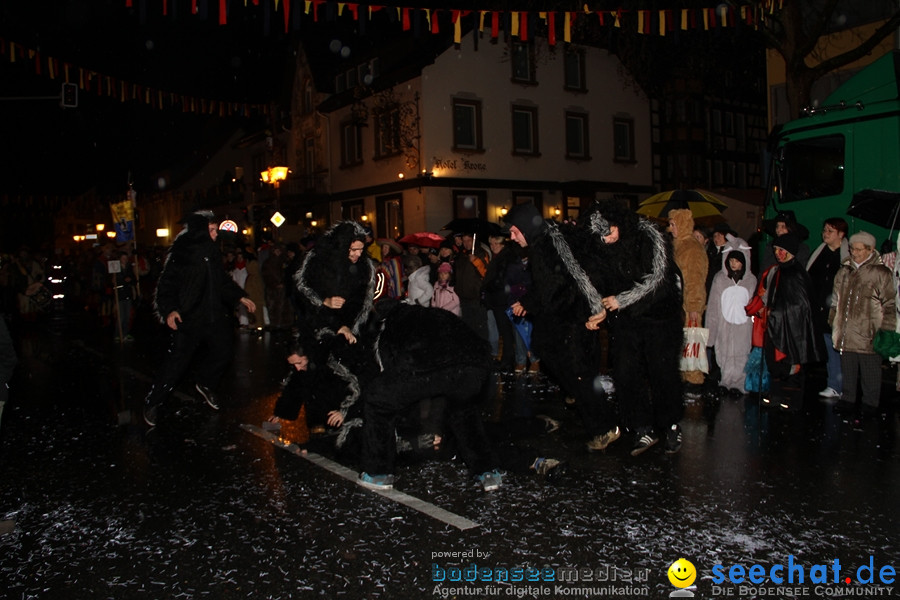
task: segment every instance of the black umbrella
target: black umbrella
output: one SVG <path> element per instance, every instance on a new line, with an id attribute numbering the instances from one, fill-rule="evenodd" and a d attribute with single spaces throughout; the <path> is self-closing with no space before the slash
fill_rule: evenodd
<path id="1" fill-rule="evenodd" d="M 900 193 L 881 190 L 866 189 L 854 194 L 850 204 L 847 210 L 847 214 L 886 228 L 894 229 L 898 219 L 898 209 L 900 209 Z"/>
<path id="2" fill-rule="evenodd" d="M 882 251 L 886 248 L 893 248 L 893 240 L 900 210 L 900 192 L 894 192 L 883 190 L 866 189 L 854 194 L 847 211 L 848 216 L 853 216 L 882 227 L 891 229 L 889 236 L 882 246 Z"/>
<path id="3" fill-rule="evenodd" d="M 467 233 L 486 237 L 494 235 L 502 235 L 502 229 L 500 225 L 496 223 L 490 222 L 482 218 L 456 218 L 451 221 L 441 228 L 444 230 L 449 230 L 458 234 Z"/>
<path id="4" fill-rule="evenodd" d="M 477 238 L 481 237 L 488 237 L 498 235 L 502 235 L 502 229 L 499 224 L 493 223 L 481 218 L 455 218 L 441 229 L 452 231 L 455 234 L 463 234 L 468 233 L 473 235 L 473 254 L 476 247 Z"/>

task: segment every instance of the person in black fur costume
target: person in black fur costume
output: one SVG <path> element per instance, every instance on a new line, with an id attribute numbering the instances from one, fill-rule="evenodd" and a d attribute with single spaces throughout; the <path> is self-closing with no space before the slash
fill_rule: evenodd
<path id="1" fill-rule="evenodd" d="M 380 371 L 363 389 L 363 438 L 360 483 L 368 487 L 386 488 L 392 486 L 396 450 L 395 431 L 399 420 L 413 405 L 430 398 L 444 399 L 444 417 L 448 431 L 468 469 L 482 484 L 487 492 L 500 486 L 502 476 L 496 470 L 498 462 L 484 430 L 480 410 L 489 388 L 491 354 L 489 345 L 458 317 L 447 311 L 384 300 L 376 305 L 376 338 L 373 343 L 374 357 Z"/>
<path id="2" fill-rule="evenodd" d="M 586 247 L 583 257 L 592 279 L 604 295 L 602 310 L 591 316 L 585 325 L 595 331 L 603 320 L 607 321 L 613 376 L 619 405 L 626 424 L 636 435 L 631 453 L 636 456 L 658 442 L 661 434 L 666 436 L 666 453 L 676 453 L 681 447 L 681 430 L 678 424 L 683 414 L 682 388 L 679 365 L 683 341 L 683 313 L 678 271 L 672 255 L 671 244 L 654 225 L 619 203 L 609 201 L 592 205 L 581 218 L 580 226 L 590 232 L 592 244 Z"/>
<path id="3" fill-rule="evenodd" d="M 311 364 L 320 371 L 328 370 L 317 375 L 317 381 L 342 381 L 344 385 L 316 385 L 320 388 L 329 387 L 338 389 L 343 396 L 338 409 L 341 415 L 338 425 L 347 428 L 360 426 L 359 419 L 345 419 L 360 395 L 360 376 L 367 377 L 369 363 L 363 344 L 357 344 L 357 339 L 370 316 L 375 296 L 375 266 L 365 251 L 366 230 L 356 222 L 344 221 L 335 224 L 319 239 L 307 255 L 294 279 L 304 308 L 297 341 L 307 352 Z"/>
<path id="4" fill-rule="evenodd" d="M 396 453 L 396 431 L 401 419 L 423 400 L 437 399 L 444 408 L 439 420 L 446 422 L 451 442 L 472 473 L 488 491 L 499 487 L 503 477 L 496 470 L 498 461 L 484 430 L 480 410 L 489 391 L 490 346 L 455 315 L 444 310 L 413 305 L 387 299 L 376 304 L 372 319 L 361 333 L 359 348 L 364 349 L 350 369 L 362 374 L 361 403 L 343 403 L 340 398 L 347 394 L 351 384 L 309 358 L 300 346 L 295 346 L 288 358 L 296 370 L 289 377 L 275 406 L 274 417 L 296 420 L 302 405 L 306 406 L 308 419 L 339 428 L 335 446 L 338 451 L 351 455 L 360 448 L 360 485 L 385 490 L 392 487 Z M 362 422 L 362 438 L 355 433 Z"/>
<path id="5" fill-rule="evenodd" d="M 198 365 L 195 389 L 211 408 L 218 410 L 218 400 L 213 392 L 232 357 L 234 311 L 242 304 L 253 314 L 256 307 L 244 291 L 225 271 L 221 254 L 215 242 L 218 233 L 217 222 L 212 212 L 198 211 L 187 216 L 183 221 L 185 227 L 178 235 L 169 251 L 157 285 L 154 301 L 155 316 L 172 330 L 170 345 L 155 382 L 145 399 L 143 414 L 145 422 L 152 427 L 156 424 L 159 407 L 185 373 L 197 351 L 203 348 L 202 359 Z"/>
<path id="6" fill-rule="evenodd" d="M 597 337 L 585 328 L 584 324 L 590 315 L 602 311 L 601 297 L 573 253 L 570 244 L 580 245 L 587 236 L 575 228 L 543 219 L 533 203 L 514 206 L 506 216 L 512 241 L 527 249 L 529 266 L 532 273 L 532 286 L 519 301 L 511 305 L 515 316 L 531 315 L 533 319 L 532 345 L 547 371 L 575 401 L 577 409 L 589 436 L 588 451 L 600 451 L 620 437 L 620 431 L 616 424 L 617 417 L 600 382 L 601 349 Z"/>

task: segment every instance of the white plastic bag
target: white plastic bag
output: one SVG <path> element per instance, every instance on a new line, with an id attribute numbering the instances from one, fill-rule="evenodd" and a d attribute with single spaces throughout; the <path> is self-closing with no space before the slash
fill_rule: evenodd
<path id="1" fill-rule="evenodd" d="M 684 344 L 680 364 L 680 371 L 700 371 L 704 373 L 709 373 L 709 367 L 706 350 L 709 333 L 708 328 L 694 327 L 684 327 Z"/>

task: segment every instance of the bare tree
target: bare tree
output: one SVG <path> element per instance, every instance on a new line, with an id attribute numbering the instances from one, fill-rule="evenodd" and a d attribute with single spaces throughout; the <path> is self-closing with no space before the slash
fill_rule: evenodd
<path id="1" fill-rule="evenodd" d="M 802 109 L 810 105 L 813 84 L 825 74 L 852 63 L 865 56 L 896 30 L 900 22 L 900 8 L 896 2 L 873 2 L 859 3 L 846 0 L 791 0 L 784 2 L 781 9 L 767 16 L 760 31 L 764 44 L 779 53 L 785 61 L 786 93 L 792 119 L 798 117 Z M 828 35 L 842 29 L 845 44 L 849 36 L 856 36 L 853 47 L 831 57 L 830 50 L 834 49 L 830 44 Z M 867 37 L 857 29 L 845 29 L 851 24 L 877 21 L 887 19 Z"/>

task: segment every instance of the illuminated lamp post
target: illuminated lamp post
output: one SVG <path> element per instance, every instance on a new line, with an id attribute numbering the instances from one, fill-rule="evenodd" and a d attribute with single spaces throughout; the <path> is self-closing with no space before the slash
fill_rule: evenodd
<path id="1" fill-rule="evenodd" d="M 275 187 L 275 212 L 271 218 L 271 222 L 275 225 L 277 234 L 277 229 L 284 223 L 285 219 L 279 212 L 280 196 L 280 185 L 287 177 L 289 171 L 288 167 L 280 166 L 271 166 L 266 170 L 261 172 L 261 178 L 264 183 L 271 184 Z"/>

